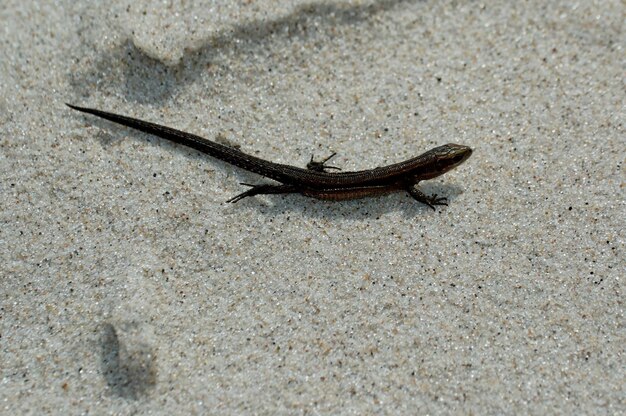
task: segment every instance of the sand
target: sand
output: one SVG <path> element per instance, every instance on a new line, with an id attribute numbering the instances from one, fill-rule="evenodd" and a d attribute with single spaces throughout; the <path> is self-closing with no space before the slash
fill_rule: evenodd
<path id="1" fill-rule="evenodd" d="M 249 2 L 199 1 L 41 2 L 8 0 L 0 12 L 2 30 L 0 69 L 0 274 L 0 414 L 482 414 L 618 414 L 626 412 L 624 303 L 626 190 L 625 149 L 625 4 L 619 1 L 555 2 L 377 1 L 326 2 L 264 1 Z M 239 182 L 264 183 L 265 179 L 183 147 L 69 110 L 65 102 L 123 113 L 231 143 L 252 154 L 274 161 L 304 166 L 313 153 L 318 159 L 337 151 L 333 164 L 349 171 L 401 161 L 448 141 L 473 147 L 474 155 L 459 168 L 423 185 L 424 192 L 448 196 L 450 205 L 433 211 L 404 194 L 338 203 L 324 202 L 295 195 L 254 197 L 232 205 L 224 202 L 246 188 Z"/>

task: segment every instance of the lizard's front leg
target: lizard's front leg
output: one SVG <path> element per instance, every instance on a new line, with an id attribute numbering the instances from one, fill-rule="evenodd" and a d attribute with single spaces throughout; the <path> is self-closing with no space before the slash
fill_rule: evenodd
<path id="1" fill-rule="evenodd" d="M 428 196 L 418 189 L 415 184 L 407 188 L 407 192 L 416 200 L 427 205 L 435 211 L 435 205 L 447 205 L 447 197 L 437 197 L 437 193 L 431 196 Z"/>

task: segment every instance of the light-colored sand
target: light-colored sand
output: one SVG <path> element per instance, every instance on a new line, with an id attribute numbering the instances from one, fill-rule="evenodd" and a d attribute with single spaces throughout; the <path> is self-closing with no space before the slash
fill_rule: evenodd
<path id="1" fill-rule="evenodd" d="M 122 1 L 112 8 L 105 2 L 29 2 L 10 0 L 1 9 L 0 108 L 0 413 L 7 414 L 617 414 L 626 412 L 624 299 L 626 191 L 625 152 L 625 4 L 617 0 L 589 2 L 360 1 L 337 3 L 181 1 Z M 232 205 L 223 202 L 244 189 L 238 182 L 263 182 L 262 178 L 179 146 L 68 110 L 64 101 L 133 115 L 214 138 L 219 135 L 250 153 L 279 162 L 304 165 L 310 157 L 339 152 L 333 163 L 351 171 L 406 159 L 439 144 L 454 142 L 474 147 L 474 156 L 460 168 L 423 186 L 426 192 L 447 195 L 451 205 L 434 212 L 403 195 L 342 203 L 328 203 L 297 196 L 262 196 Z"/>

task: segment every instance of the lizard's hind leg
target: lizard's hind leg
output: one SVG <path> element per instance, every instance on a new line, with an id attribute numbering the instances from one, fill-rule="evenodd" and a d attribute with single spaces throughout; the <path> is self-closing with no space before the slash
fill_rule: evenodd
<path id="1" fill-rule="evenodd" d="M 299 192 L 294 186 L 290 185 L 277 185 L 267 184 L 257 185 L 245 183 L 240 183 L 243 185 L 250 186 L 250 189 L 226 201 L 226 202 L 235 203 L 239 201 L 244 198 L 264 194 L 274 194 L 295 193 Z"/>

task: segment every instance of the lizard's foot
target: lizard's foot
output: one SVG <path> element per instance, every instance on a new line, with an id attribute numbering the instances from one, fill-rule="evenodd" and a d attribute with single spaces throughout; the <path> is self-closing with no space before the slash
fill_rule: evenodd
<path id="1" fill-rule="evenodd" d="M 431 196 L 428 196 L 414 186 L 412 186 L 407 190 L 412 197 L 416 200 L 420 202 L 425 204 L 434 210 L 435 210 L 435 206 L 439 205 L 443 205 L 447 206 L 448 205 L 446 197 L 437 197 L 437 193 Z"/>
<path id="2" fill-rule="evenodd" d="M 313 159 L 313 155 L 312 155 L 310 160 L 307 164 L 307 169 L 320 172 L 325 172 L 329 169 L 341 170 L 342 169 L 334 166 L 327 166 L 326 163 L 327 162 L 336 155 L 336 153 L 332 153 L 332 154 L 323 160 L 321 161 L 316 161 Z"/>

